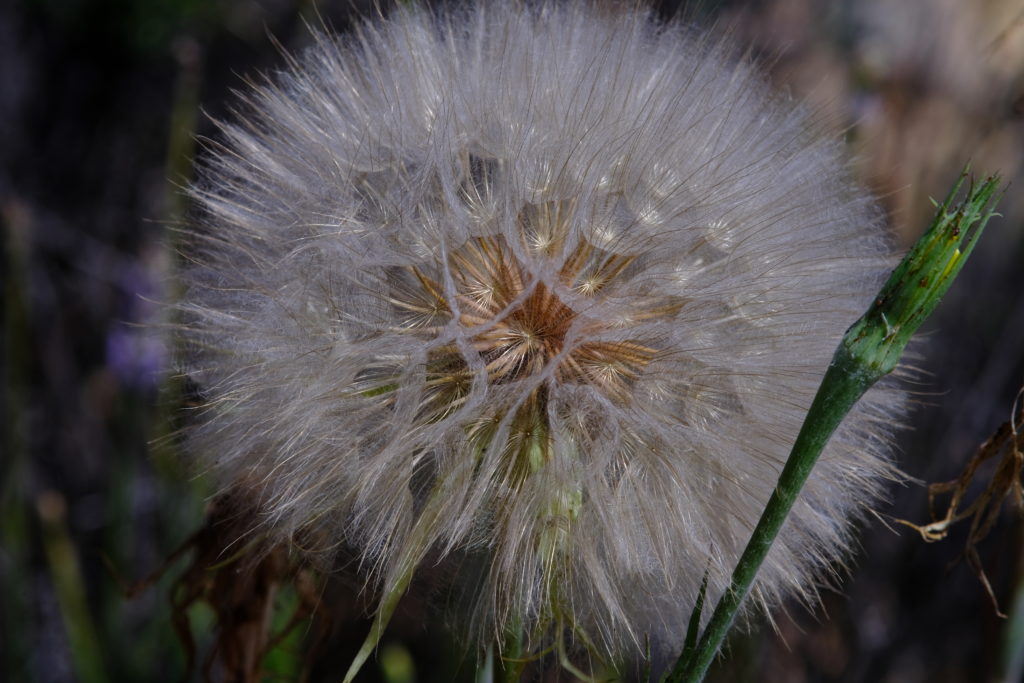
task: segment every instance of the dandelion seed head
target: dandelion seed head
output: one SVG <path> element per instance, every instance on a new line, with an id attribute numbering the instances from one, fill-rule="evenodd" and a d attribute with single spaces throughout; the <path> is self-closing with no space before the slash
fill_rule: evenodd
<path id="1" fill-rule="evenodd" d="M 711 601 L 718 597 L 767 499 L 838 339 L 870 299 L 891 263 L 878 210 L 848 179 L 839 145 L 820 137 L 803 108 L 771 93 L 751 66 L 735 59 L 721 42 L 678 24 L 662 25 L 640 9 L 595 10 L 582 3 L 488 4 L 434 14 L 415 7 L 363 25 L 355 35 L 320 38 L 298 61 L 245 96 L 244 117 L 226 124 L 205 157 L 183 299 L 185 363 L 208 399 L 189 446 L 229 486 L 245 485 L 258 501 L 267 530 L 284 538 L 306 532 L 357 548 L 369 570 L 367 581 L 387 589 L 426 557 L 453 570 L 452 586 L 471 595 L 473 631 L 485 642 L 519 623 L 536 649 L 567 629 L 612 660 L 640 657 L 648 638 L 657 651 L 676 652 L 706 570 Z M 791 594 L 810 598 L 817 578 L 846 552 L 852 522 L 879 497 L 879 479 L 894 473 L 887 456 L 888 433 L 901 414 L 902 394 L 890 388 L 871 392 L 830 443 L 755 585 L 755 597 L 766 607 Z M 460 566 L 484 566 L 483 577 L 461 582 Z"/>

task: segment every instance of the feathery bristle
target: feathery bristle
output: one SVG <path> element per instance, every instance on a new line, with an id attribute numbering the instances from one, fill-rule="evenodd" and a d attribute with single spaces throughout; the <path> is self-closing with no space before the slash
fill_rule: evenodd
<path id="1" fill-rule="evenodd" d="M 367 582 L 392 591 L 426 555 L 453 570 L 451 589 L 469 594 L 474 608 L 465 620 L 483 643 L 519 627 L 537 652 L 569 630 L 610 661 L 677 650 L 706 571 L 708 601 L 718 598 L 772 488 L 836 342 L 871 297 L 891 263 L 879 213 L 871 199 L 850 183 L 837 145 L 818 137 L 805 110 L 770 93 L 756 72 L 714 39 L 632 8 L 594 10 L 579 2 L 494 3 L 433 14 L 415 6 L 366 24 L 353 37 L 321 38 L 297 63 L 247 96 L 245 120 L 223 126 L 224 146 L 210 149 L 195 195 L 200 205 L 182 309 L 187 370 L 211 399 L 189 446 L 226 484 L 250 488 L 270 532 L 284 539 L 302 530 L 358 548 L 368 568 Z M 888 433 L 901 417 L 903 394 L 890 387 L 872 391 L 833 438 L 762 571 L 754 593 L 765 606 L 788 594 L 812 597 L 816 578 L 847 551 L 850 525 L 880 494 L 879 480 L 895 473 L 887 458 Z M 485 566 L 485 578 L 458 573 L 464 566 Z"/>

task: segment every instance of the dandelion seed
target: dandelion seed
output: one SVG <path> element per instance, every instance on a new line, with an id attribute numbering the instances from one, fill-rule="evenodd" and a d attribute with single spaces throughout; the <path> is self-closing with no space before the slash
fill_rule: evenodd
<path id="1" fill-rule="evenodd" d="M 680 25 L 663 26 L 640 10 L 593 10 L 580 3 L 537 2 L 432 13 L 416 7 L 364 26 L 356 36 L 320 39 L 302 59 L 246 97 L 246 121 L 222 126 L 224 142 L 206 156 L 183 310 L 188 371 L 210 399 L 189 446 L 226 484 L 250 490 L 274 536 L 322 538 L 357 548 L 387 603 L 403 589 L 424 557 L 453 569 L 452 589 L 468 592 L 475 606 L 466 626 L 485 644 L 518 629 L 533 653 L 571 638 L 611 663 L 677 653 L 706 571 L 708 601 L 717 600 L 768 496 L 838 339 L 867 303 L 891 264 L 878 210 L 848 179 L 836 144 L 819 138 L 802 108 L 770 93 L 754 71 L 717 42 Z M 868 394 L 831 442 L 758 578 L 754 593 L 765 607 L 790 594 L 812 598 L 815 583 L 848 546 L 851 523 L 878 498 L 880 478 L 895 473 L 886 456 L 888 432 L 901 413 L 902 393 L 885 388 Z M 457 573 L 464 566 L 485 566 L 482 582 Z"/>

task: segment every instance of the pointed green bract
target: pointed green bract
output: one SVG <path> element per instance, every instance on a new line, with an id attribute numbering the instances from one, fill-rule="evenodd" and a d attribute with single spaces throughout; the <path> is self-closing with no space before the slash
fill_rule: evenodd
<path id="1" fill-rule="evenodd" d="M 683 651 L 679 659 L 679 663 L 683 663 L 689 660 L 693 655 L 696 649 L 700 632 L 700 626 L 706 595 L 708 580 L 708 573 L 706 570 L 701 586 L 688 626 Z"/>
<path id="2" fill-rule="evenodd" d="M 870 308 L 847 332 L 839 350 L 858 359 L 868 372 L 884 375 L 893 370 L 911 336 L 932 312 L 965 263 L 988 221 L 996 212 L 989 205 L 998 190 L 999 176 L 989 176 L 978 188 L 972 183 L 963 202 L 953 205 L 967 175 L 966 169 L 943 202 L 937 206 L 936 216 L 928 229 L 896 268 Z"/>

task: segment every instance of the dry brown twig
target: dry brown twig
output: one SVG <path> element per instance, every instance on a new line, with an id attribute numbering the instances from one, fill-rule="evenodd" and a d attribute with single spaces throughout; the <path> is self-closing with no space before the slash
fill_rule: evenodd
<path id="1" fill-rule="evenodd" d="M 959 476 L 952 481 L 929 484 L 929 510 L 932 522 L 923 526 L 901 519 L 895 520 L 918 531 L 927 543 L 945 539 L 952 525 L 965 519 L 971 518 L 971 525 L 961 558 L 965 559 L 985 589 L 998 615 L 1005 618 L 983 567 L 976 547 L 993 529 L 1006 498 L 1010 497 L 1019 515 L 1024 511 L 1024 490 L 1021 483 L 1021 473 L 1024 466 L 1024 431 L 1021 426 L 1024 421 L 1024 386 L 1014 401 L 1010 419 L 999 427 L 993 435 L 980 445 Z M 986 488 L 968 505 L 961 509 L 969 489 L 982 465 L 998 456 L 999 460 Z M 944 515 L 940 518 L 936 512 L 936 499 L 947 494 L 952 494 Z"/>

